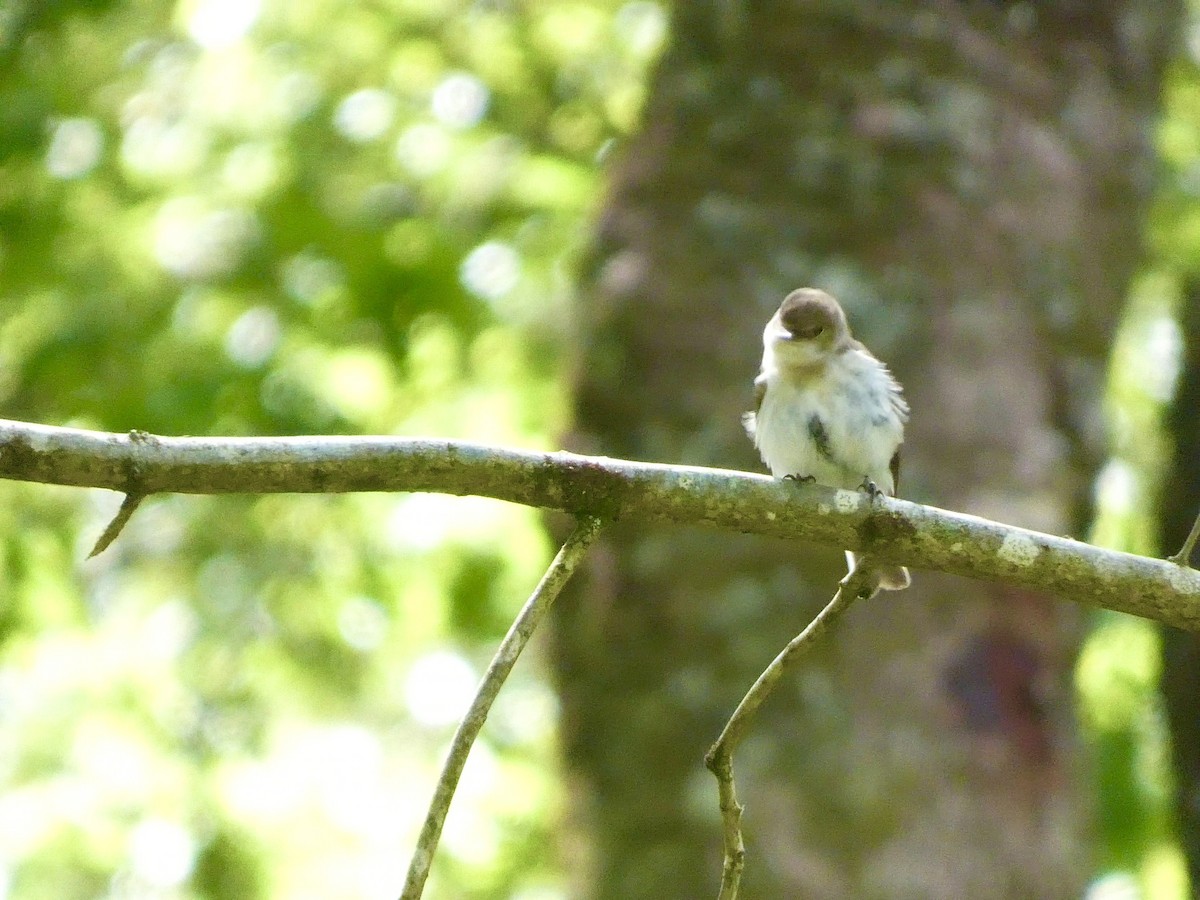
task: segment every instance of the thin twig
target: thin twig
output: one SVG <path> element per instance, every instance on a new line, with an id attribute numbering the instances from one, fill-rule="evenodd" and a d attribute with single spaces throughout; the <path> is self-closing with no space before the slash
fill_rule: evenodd
<path id="1" fill-rule="evenodd" d="M 787 671 L 810 649 L 856 600 L 870 595 L 875 589 L 875 574 L 860 560 L 860 566 L 845 577 L 831 600 L 797 637 L 793 638 L 763 672 L 743 698 L 705 758 L 706 765 L 717 779 L 724 840 L 724 864 L 718 900 L 736 900 L 745 859 L 745 847 L 740 825 L 743 808 L 737 801 L 733 775 L 733 754 L 750 726 L 757 711 Z"/>
<path id="2" fill-rule="evenodd" d="M 113 543 L 148 494 L 141 484 L 142 478 L 142 469 L 140 458 L 143 449 L 155 447 L 156 439 L 153 435 L 135 428 L 123 436 L 124 446 L 128 452 L 123 464 L 126 480 L 126 492 L 118 511 L 99 537 L 88 555 L 88 559 L 95 557 Z"/>
<path id="3" fill-rule="evenodd" d="M 116 539 L 145 497 L 145 493 L 126 493 L 118 511 L 99 537 L 88 555 L 89 559 L 104 551 Z"/>
<path id="4" fill-rule="evenodd" d="M 1169 562 L 1184 566 L 1190 566 L 1190 560 L 1193 549 L 1200 535 L 1200 514 L 1198 514 L 1190 532 L 1178 553 L 1167 558 Z"/>
<path id="5" fill-rule="evenodd" d="M 413 853 L 400 900 L 420 900 L 450 805 L 471 748 L 485 721 L 491 706 L 522 650 L 583 558 L 588 547 L 598 534 L 602 522 L 597 517 L 581 517 L 575 529 L 562 546 L 499 646 L 485 674 L 469 709 L 454 736 Z"/>

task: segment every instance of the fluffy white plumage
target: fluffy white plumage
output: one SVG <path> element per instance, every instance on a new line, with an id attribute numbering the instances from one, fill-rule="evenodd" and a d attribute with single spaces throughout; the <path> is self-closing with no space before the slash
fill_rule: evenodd
<path id="1" fill-rule="evenodd" d="M 745 417 L 746 428 L 773 476 L 811 477 L 823 485 L 856 490 L 868 479 L 887 495 L 895 495 L 899 456 L 908 409 L 899 384 L 884 365 L 851 336 L 843 311 L 830 295 L 814 289 L 801 289 L 790 293 L 764 330 L 762 368 L 756 380 L 757 409 Z M 880 566 L 880 587 L 897 591 L 911 583 L 906 569 L 898 566 Z M 855 565 L 853 553 L 846 553 L 851 570 Z"/>

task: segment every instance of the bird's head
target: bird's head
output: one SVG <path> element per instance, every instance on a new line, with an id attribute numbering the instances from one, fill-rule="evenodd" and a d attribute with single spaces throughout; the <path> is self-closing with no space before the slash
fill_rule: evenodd
<path id="1" fill-rule="evenodd" d="M 803 369 L 821 365 L 833 354 L 843 349 L 851 339 L 845 315 L 837 301 L 824 291 L 812 288 L 803 288 L 790 292 L 765 328 L 763 339 L 765 348 L 774 354 L 777 365 L 790 369 Z"/>

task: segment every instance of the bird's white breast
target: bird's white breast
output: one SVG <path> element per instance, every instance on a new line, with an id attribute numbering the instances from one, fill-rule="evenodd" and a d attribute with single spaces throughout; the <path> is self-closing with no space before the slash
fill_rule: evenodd
<path id="1" fill-rule="evenodd" d="M 755 419 L 754 435 L 757 448 L 774 476 L 812 475 L 821 483 L 842 488 L 857 488 L 867 475 L 887 494 L 895 492 L 889 463 L 902 440 L 906 408 L 899 396 L 899 388 L 885 367 L 868 354 L 852 348 L 831 358 L 820 373 L 801 378 L 769 364 L 760 377 L 766 389 Z"/>

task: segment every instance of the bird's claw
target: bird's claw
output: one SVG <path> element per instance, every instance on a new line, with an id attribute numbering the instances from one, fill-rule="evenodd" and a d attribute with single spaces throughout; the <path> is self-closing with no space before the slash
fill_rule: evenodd
<path id="1" fill-rule="evenodd" d="M 859 489 L 868 494 L 873 502 L 885 496 L 884 492 L 878 486 L 868 475 L 864 477 Z"/>
<path id="2" fill-rule="evenodd" d="M 816 480 L 815 476 L 811 475 L 789 474 L 783 476 L 783 481 L 792 481 L 803 484 L 814 483 Z"/>

